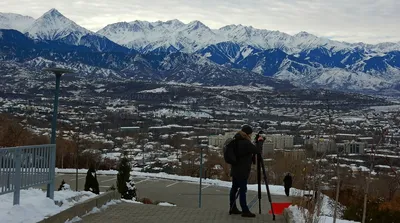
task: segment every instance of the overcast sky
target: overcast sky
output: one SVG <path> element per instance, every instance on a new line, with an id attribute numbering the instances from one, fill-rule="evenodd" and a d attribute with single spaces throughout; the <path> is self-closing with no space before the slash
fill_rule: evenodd
<path id="1" fill-rule="evenodd" d="M 186 23 L 198 19 L 211 28 L 218 28 L 230 24 L 241 24 L 269 30 L 277 30 L 291 34 L 306 31 L 316 35 L 342 41 L 375 43 L 380 42 L 400 42 L 400 0 L 111 0 L 3 0 L 0 3 L 0 11 L 17 13 L 37 18 L 52 8 L 56 8 L 67 17 L 89 30 L 96 31 L 108 24 L 123 21 L 143 20 L 150 21 L 178 19 Z"/>

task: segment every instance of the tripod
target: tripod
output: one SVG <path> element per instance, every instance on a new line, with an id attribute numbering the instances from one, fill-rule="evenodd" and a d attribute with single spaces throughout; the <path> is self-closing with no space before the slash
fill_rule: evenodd
<path id="1" fill-rule="evenodd" d="M 273 214 L 273 219 L 275 222 L 275 216 L 273 208 L 271 196 L 267 179 L 264 162 L 263 161 L 262 156 L 261 154 L 257 154 L 257 176 L 258 190 L 259 208 L 259 214 L 261 214 L 261 200 L 262 196 L 261 191 L 261 169 L 263 174 L 263 175 L 268 197 L 269 203 L 270 201 L 272 216 Z"/>

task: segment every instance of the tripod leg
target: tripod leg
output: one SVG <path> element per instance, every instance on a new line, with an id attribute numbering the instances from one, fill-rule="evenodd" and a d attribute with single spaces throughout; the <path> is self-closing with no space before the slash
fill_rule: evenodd
<path id="1" fill-rule="evenodd" d="M 271 194 L 270 192 L 268 183 L 266 174 L 264 162 L 260 162 L 263 173 L 264 180 L 266 187 L 268 198 L 271 206 L 271 210 L 273 217 L 274 222 L 275 220 L 275 216 L 273 208 Z M 261 161 L 261 154 L 258 155 Z"/>
<path id="2" fill-rule="evenodd" d="M 261 189 L 261 166 L 260 162 L 261 162 L 258 156 L 256 156 L 257 168 L 257 176 L 258 192 L 259 208 L 259 214 L 261 214 L 261 200 L 262 196 Z"/>

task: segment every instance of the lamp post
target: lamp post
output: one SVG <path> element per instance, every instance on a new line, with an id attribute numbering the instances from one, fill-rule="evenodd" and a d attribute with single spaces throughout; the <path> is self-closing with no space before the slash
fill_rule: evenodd
<path id="1" fill-rule="evenodd" d="M 207 148 L 208 146 L 209 145 L 199 143 L 199 137 L 197 137 L 198 146 L 200 149 L 200 160 L 199 177 L 199 199 L 198 197 L 199 204 L 198 204 L 200 209 L 202 205 L 202 186 L 203 168 L 203 149 Z"/>
<path id="2" fill-rule="evenodd" d="M 47 68 L 42 71 L 46 71 L 54 73 L 56 77 L 56 84 L 55 95 L 52 122 L 51 145 L 52 144 L 56 144 L 56 126 L 57 122 L 58 102 L 60 83 L 61 76 L 65 73 L 73 73 L 73 71 L 67 69 L 61 68 Z M 54 198 L 54 182 L 52 183 L 47 184 L 47 197 Z M 55 162 L 56 158 L 55 156 L 56 152 L 55 150 L 52 159 L 48 159 L 53 161 Z M 50 170 L 51 172 L 56 170 L 52 169 L 54 170 Z M 54 175 L 54 171 L 52 174 Z"/>
<path id="3" fill-rule="evenodd" d="M 200 146 L 200 168 L 199 172 L 200 170 L 199 176 L 200 180 L 199 185 L 199 208 L 201 208 L 202 202 L 202 174 L 203 158 L 203 150 Z"/>
<path id="4" fill-rule="evenodd" d="M 66 73 L 73 73 L 73 71 L 67 69 L 61 68 L 48 68 L 43 70 L 46 71 L 54 73 L 56 77 L 56 84 L 55 95 L 53 112 L 52 123 L 51 143 L 51 144 L 55 144 L 56 138 L 56 131 L 57 121 L 58 103 L 59 93 L 61 76 Z"/>
<path id="5" fill-rule="evenodd" d="M 120 130 L 124 132 L 130 132 L 139 133 L 139 135 L 142 131 L 141 127 L 137 126 L 132 126 L 128 127 L 120 127 Z M 143 163 L 144 161 L 144 147 L 143 149 Z M 140 139 L 140 136 L 139 137 Z"/>

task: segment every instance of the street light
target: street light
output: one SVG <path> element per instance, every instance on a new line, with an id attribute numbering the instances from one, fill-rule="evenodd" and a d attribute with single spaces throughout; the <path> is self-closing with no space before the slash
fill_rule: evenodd
<path id="1" fill-rule="evenodd" d="M 58 101 L 59 91 L 60 85 L 60 81 L 62 74 L 67 73 L 73 73 L 73 71 L 67 69 L 61 68 L 47 68 L 42 71 L 46 71 L 54 73 L 56 77 L 56 86 L 54 103 L 54 107 L 52 121 L 52 123 L 51 144 L 55 144 L 56 138 L 56 127 L 57 121 Z M 53 184 L 49 183 L 47 185 L 47 197 L 51 198 L 52 200 L 54 197 L 54 181 Z M 55 150 L 52 159 L 53 157 L 54 163 L 56 159 L 55 155 L 57 153 L 56 152 Z M 54 174 L 55 169 L 51 169 L 50 171 L 53 172 L 52 174 L 54 177 Z"/>
<path id="2" fill-rule="evenodd" d="M 142 128 L 141 130 L 140 126 L 129 126 L 125 127 L 120 127 L 120 130 L 124 132 L 132 132 L 141 134 L 142 132 Z M 144 162 L 144 146 L 143 148 L 143 164 Z"/>
<path id="3" fill-rule="evenodd" d="M 200 160 L 199 177 L 199 192 L 198 205 L 200 209 L 202 206 L 202 180 L 203 174 L 202 176 L 203 170 L 203 150 L 209 147 L 208 146 L 207 144 L 199 144 L 199 138 L 197 137 L 198 144 L 198 148 L 200 148 Z"/>
<path id="4" fill-rule="evenodd" d="M 56 138 L 56 133 L 57 119 L 58 105 L 58 101 L 60 85 L 60 80 L 62 75 L 66 73 L 75 73 L 71 70 L 62 68 L 47 68 L 42 71 L 46 71 L 54 73 L 56 77 L 56 84 L 55 95 L 52 122 L 52 129 L 51 140 L 51 144 L 55 144 Z"/>

